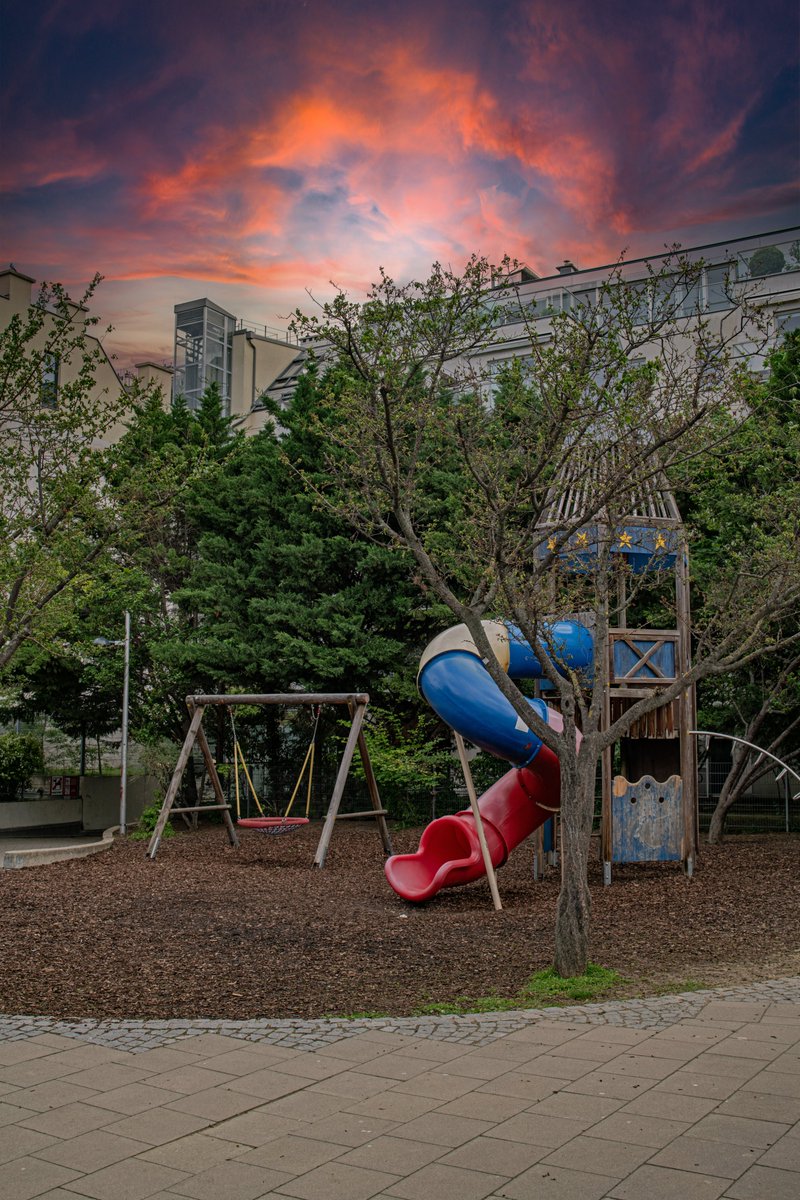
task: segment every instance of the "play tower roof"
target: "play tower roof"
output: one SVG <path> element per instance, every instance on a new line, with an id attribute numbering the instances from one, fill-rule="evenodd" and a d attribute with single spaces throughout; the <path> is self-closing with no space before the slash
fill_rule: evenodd
<path id="1" fill-rule="evenodd" d="M 609 444 L 589 446 L 580 454 L 570 454 L 560 469 L 550 489 L 537 526 L 540 530 L 563 529 L 580 520 L 582 514 L 590 514 L 593 522 L 608 523 L 631 522 L 678 528 L 682 523 L 677 503 L 664 471 L 657 462 L 641 463 L 641 450 L 631 455 L 639 468 L 637 475 L 626 475 L 625 463 L 629 455 L 625 446 L 615 442 Z M 610 485 L 617 481 L 612 498 L 593 509 L 594 499 L 608 493 Z"/>
<path id="2" fill-rule="evenodd" d="M 634 572 L 674 566 L 682 522 L 676 499 L 662 467 L 655 457 L 643 456 L 641 447 L 626 446 L 618 441 L 592 441 L 581 447 L 580 452 L 566 454 L 549 490 L 536 526 L 543 554 L 555 552 L 559 557 L 569 559 L 578 571 L 585 567 L 604 541 L 614 552 L 624 555 Z M 633 473 L 626 470 L 627 460 L 635 464 Z"/>

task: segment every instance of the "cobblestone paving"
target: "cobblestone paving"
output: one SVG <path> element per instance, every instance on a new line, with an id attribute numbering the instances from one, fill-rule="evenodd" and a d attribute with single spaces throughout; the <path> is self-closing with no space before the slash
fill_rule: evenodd
<path id="1" fill-rule="evenodd" d="M 4 1200 L 207 1200 L 426 1200 L 645 1200 L 795 1200 L 800 1194 L 800 982 L 800 977 L 630 1001 L 463 1016 L 304 1021 L 63 1021 L 31 1016 L 0 1016 L 0 1197 Z"/>
<path id="2" fill-rule="evenodd" d="M 725 988 L 717 988 L 643 999 L 457 1016 L 302 1020 L 298 1019 L 233 1021 L 204 1019 L 186 1020 L 62 1020 L 29 1016 L 0 1016 L 0 1043 L 43 1034 L 58 1034 L 84 1042 L 136 1053 L 154 1049 L 183 1039 L 211 1033 L 249 1042 L 313 1051 L 371 1030 L 480 1047 L 542 1021 L 616 1026 L 657 1032 L 696 1015 L 712 1000 L 726 1000 L 800 1004 L 800 976 Z"/>

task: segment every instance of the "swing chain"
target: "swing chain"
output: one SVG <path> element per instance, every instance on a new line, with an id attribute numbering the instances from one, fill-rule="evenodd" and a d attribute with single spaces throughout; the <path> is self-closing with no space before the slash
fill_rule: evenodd
<path id="1" fill-rule="evenodd" d="M 311 740 L 299 775 L 290 799 L 283 815 L 275 818 L 268 818 L 255 790 L 238 739 L 232 709 L 228 709 L 232 726 L 234 742 L 234 769 L 237 823 L 244 824 L 249 822 L 242 819 L 240 808 L 239 765 L 243 769 L 251 793 L 260 814 L 260 819 L 253 819 L 252 824 L 271 834 L 281 834 L 293 831 L 301 824 L 307 824 L 309 820 L 312 792 L 316 742 L 322 708 L 322 704 L 310 707 L 314 725 Z M 308 769 L 305 818 L 294 818 L 290 816 L 292 808 L 305 776 Z"/>

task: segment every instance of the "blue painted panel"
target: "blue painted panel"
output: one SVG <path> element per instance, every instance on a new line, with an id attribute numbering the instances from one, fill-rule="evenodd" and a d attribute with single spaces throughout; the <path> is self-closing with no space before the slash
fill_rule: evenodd
<path id="1" fill-rule="evenodd" d="M 679 861 L 683 858 L 681 850 L 682 830 L 682 779 L 674 774 L 665 782 L 659 782 L 646 774 L 634 784 L 619 775 L 613 781 L 611 810 L 612 822 L 612 862 L 631 863 L 649 861 Z"/>
<path id="2" fill-rule="evenodd" d="M 614 529 L 610 545 L 611 552 L 622 555 L 631 571 L 635 574 L 674 568 L 680 537 L 676 530 L 660 527 L 632 524 Z M 589 570 L 598 552 L 598 527 L 587 525 L 575 533 L 558 552 L 558 556 L 567 567 L 579 574 Z M 554 531 L 536 547 L 540 557 L 546 557 L 554 548 L 562 535 L 560 531 Z"/>
<path id="3" fill-rule="evenodd" d="M 658 681 L 663 675 L 672 680 L 676 674 L 676 642 L 666 640 L 650 657 L 642 667 L 629 677 L 631 681 Z M 613 644 L 615 677 L 624 677 L 658 640 L 657 638 L 638 637 L 629 639 L 631 644 L 616 639 Z"/>

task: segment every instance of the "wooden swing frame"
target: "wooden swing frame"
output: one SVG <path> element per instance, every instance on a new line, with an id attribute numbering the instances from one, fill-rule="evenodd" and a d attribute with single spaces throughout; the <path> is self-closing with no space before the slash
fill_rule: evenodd
<path id="1" fill-rule="evenodd" d="M 321 869 L 325 864 L 336 821 L 345 819 L 374 818 L 377 822 L 385 854 L 389 857 L 393 853 L 387 821 L 388 811 L 382 806 L 375 777 L 362 729 L 370 696 L 364 693 L 274 694 L 193 695 L 185 697 L 191 720 L 155 827 L 147 847 L 146 856 L 155 859 L 164 829 L 171 815 L 220 811 L 230 844 L 238 848 L 239 840 L 231 815 L 231 806 L 226 800 L 207 738 L 202 726 L 206 709 L 210 707 L 247 705 L 264 706 L 309 707 L 327 705 L 347 707 L 351 718 L 351 724 L 313 864 Z M 195 744 L 200 748 L 216 800 L 214 804 L 175 807 L 175 802 L 184 772 Z M 364 811 L 340 814 L 339 809 L 356 747 L 359 751 L 372 807 Z"/>

